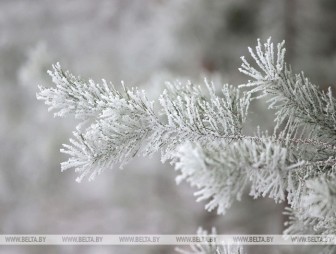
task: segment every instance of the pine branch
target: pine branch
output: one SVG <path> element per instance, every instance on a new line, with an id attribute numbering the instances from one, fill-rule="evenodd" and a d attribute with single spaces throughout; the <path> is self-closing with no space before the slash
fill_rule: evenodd
<path id="1" fill-rule="evenodd" d="M 236 245 L 217 244 L 210 242 L 207 244 L 198 244 L 190 245 L 190 250 L 187 250 L 179 248 L 175 248 L 176 251 L 181 254 L 244 254 L 244 252 L 243 247 Z M 197 235 L 205 237 L 205 236 L 209 236 L 207 231 L 202 229 L 203 228 L 199 228 L 197 231 Z M 213 236 L 217 235 L 216 229 L 212 227 L 211 235 Z"/>
<path id="2" fill-rule="evenodd" d="M 336 191 L 335 176 L 321 176 L 316 178 L 310 179 L 306 181 L 304 186 L 302 186 L 300 204 L 292 207 L 296 215 L 294 219 L 304 225 L 311 226 L 317 234 L 327 234 L 327 232 L 330 232 L 330 228 L 322 230 L 326 225 L 325 221 L 333 221 L 336 217 Z M 336 228 L 333 228 L 334 232 L 336 232 Z M 298 228 L 294 231 L 300 231 Z M 319 225 L 316 228 L 317 223 Z"/>
<path id="3" fill-rule="evenodd" d="M 286 127 L 281 131 L 279 137 L 286 138 L 297 137 L 300 127 L 310 127 L 309 131 L 314 133 L 315 139 L 325 136 L 329 143 L 335 143 L 336 125 L 336 101 L 331 92 L 331 87 L 326 94 L 321 91 L 306 78 L 303 73 L 298 74 L 294 74 L 291 68 L 287 66 L 284 60 L 285 55 L 284 42 L 277 44 L 276 54 L 274 51 L 274 46 L 269 38 L 263 46 L 259 40 L 255 51 L 249 47 L 249 51 L 258 68 L 252 67 L 248 61 L 243 57 L 241 58 L 243 62 L 239 70 L 243 73 L 255 79 L 242 87 L 253 87 L 249 92 L 251 94 L 262 92 L 259 98 L 268 94 L 272 97 L 268 100 L 270 109 L 276 109 L 276 123 L 275 132 L 283 125 Z"/>
<path id="4" fill-rule="evenodd" d="M 140 91 L 136 88 L 129 89 L 123 86 L 124 91 L 120 92 L 112 86 L 108 87 L 104 81 L 104 88 L 92 81 L 86 82 L 76 79 L 68 72 L 64 72 L 59 65 L 55 65 L 53 74 L 50 71 L 57 88 L 46 89 L 42 88 L 37 97 L 48 105 L 50 110 L 58 110 L 55 115 L 60 116 L 72 114 L 80 120 L 85 120 L 89 117 L 96 116 L 95 122 L 85 129 L 78 128 L 74 134 L 75 138 L 70 140 L 71 145 L 65 145 L 61 151 L 72 156 L 67 162 L 62 163 L 62 170 L 73 168 L 82 175 L 76 181 L 81 181 L 86 175 L 91 180 L 103 170 L 117 164 L 124 165 L 137 154 L 150 155 L 158 151 L 162 151 L 162 161 L 169 159 L 177 146 L 187 141 L 198 142 L 204 144 L 210 141 L 217 140 L 223 136 L 240 134 L 243 121 L 245 120 L 249 103 L 249 96 L 240 96 L 239 90 L 228 85 L 224 85 L 221 92 L 223 97 L 216 96 L 214 85 L 206 81 L 206 92 L 203 92 L 200 86 L 196 86 L 190 83 L 184 84 L 176 82 L 168 85 L 159 98 L 161 109 L 159 115 L 154 109 L 154 101 L 149 101 L 144 91 Z"/>
<path id="5" fill-rule="evenodd" d="M 180 175 L 176 178 L 178 183 L 184 180 L 197 187 L 200 190 L 194 194 L 200 197 L 196 201 L 212 199 L 205 207 L 210 211 L 217 207 L 218 214 L 224 214 L 227 208 L 229 208 L 235 199 L 240 200 L 244 189 L 249 183 L 251 187 L 250 194 L 255 198 L 268 196 L 279 202 L 286 200 L 285 192 L 288 187 L 287 181 L 289 172 L 300 167 L 305 162 L 299 162 L 295 164 L 289 164 L 287 158 L 287 149 L 266 137 L 259 137 L 257 141 L 244 139 L 239 141 L 225 142 L 209 144 L 205 147 L 199 145 L 185 144 L 176 152 L 174 161 L 176 170 L 180 171 Z"/>
<path id="6" fill-rule="evenodd" d="M 210 200 L 206 207 L 209 211 L 217 208 L 218 214 L 224 214 L 235 199 L 239 200 L 245 188 L 250 187 L 250 195 L 255 198 L 268 196 L 279 202 L 287 200 L 290 206 L 290 220 L 287 231 L 291 233 L 304 232 L 326 233 L 335 231 L 336 189 L 335 185 L 336 161 L 335 149 L 336 145 L 336 100 L 329 89 L 327 93 L 321 91 L 306 78 L 303 73 L 295 74 L 285 62 L 285 54 L 284 43 L 279 43 L 275 52 L 273 43 L 269 39 L 263 46 L 259 40 L 255 50 L 248 49 L 257 67 L 253 67 L 243 56 L 240 71 L 254 79 L 242 86 L 251 90 L 242 93 L 240 88 L 224 85 L 218 95 L 213 84 L 205 81 L 206 89 L 188 82 L 179 82 L 169 83 L 156 102 L 147 98 L 145 91 L 123 86 L 121 91 L 105 81 L 100 85 L 91 80 L 86 82 L 61 69 L 57 63 L 50 72 L 56 87 L 47 89 L 41 86 L 37 98 L 44 101 L 57 116 L 65 116 L 72 115 L 80 121 L 73 138 L 61 151 L 70 155 L 69 161 L 62 163 L 62 170 L 73 168 L 80 174 L 76 180 L 80 181 L 85 177 L 91 180 L 106 168 L 110 168 L 117 164 L 121 167 L 137 155 L 149 156 L 158 151 L 162 153 L 162 161 L 171 160 L 179 174 L 177 182 L 186 181 L 199 189 L 195 194 L 199 200 Z M 269 95 L 268 108 L 276 110 L 275 128 L 272 136 L 258 132 L 255 136 L 246 136 L 242 131 L 248 112 L 250 101 Z"/>
<path id="7" fill-rule="evenodd" d="M 37 100 L 42 100 L 49 106 L 48 111 L 55 111 L 54 116 L 62 117 L 72 115 L 76 118 L 83 121 L 96 116 L 104 110 L 102 109 L 109 107 L 109 97 L 118 97 L 118 93 L 114 88 L 109 86 L 105 80 L 102 80 L 102 84 L 96 84 L 91 80 L 85 82 L 78 77 L 76 77 L 67 71 L 63 71 L 59 63 L 53 65 L 53 71 L 48 70 L 48 74 L 52 77 L 52 81 L 57 86 L 54 88 L 46 88 L 39 86 L 40 91 L 37 95 Z"/>

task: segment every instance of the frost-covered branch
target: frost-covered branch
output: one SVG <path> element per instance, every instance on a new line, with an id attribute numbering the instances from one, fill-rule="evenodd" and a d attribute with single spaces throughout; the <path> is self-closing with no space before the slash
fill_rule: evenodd
<path id="1" fill-rule="evenodd" d="M 51 110 L 56 110 L 55 116 L 62 116 L 73 114 L 77 119 L 86 120 L 96 117 L 93 123 L 85 129 L 79 128 L 74 134 L 75 138 L 70 140 L 71 145 L 65 145 L 61 151 L 72 156 L 67 162 L 62 163 L 62 169 L 74 168 L 82 175 L 76 180 L 81 181 L 83 177 L 89 175 L 90 181 L 105 168 L 110 167 L 115 164 L 123 165 L 137 154 L 150 155 L 157 151 L 161 151 L 163 160 L 169 159 L 177 146 L 187 141 L 206 143 L 227 136 L 232 136 L 241 134 L 242 124 L 246 117 L 249 101 L 249 96 L 240 96 L 239 90 L 229 85 L 224 85 L 221 92 L 221 97 L 216 95 L 214 85 L 206 81 L 206 91 L 202 91 L 201 87 L 190 83 L 184 84 L 178 82 L 168 84 L 159 99 L 160 109 L 157 113 L 154 109 L 154 102 L 147 99 L 145 92 L 134 88 L 129 89 L 123 86 L 123 92 L 119 92 L 115 87 L 104 82 L 102 86 L 91 81 L 85 82 L 62 70 L 59 65 L 55 65 L 53 72 L 49 72 L 57 88 L 46 89 L 41 87 L 38 99 L 44 100 Z"/>
<path id="2" fill-rule="evenodd" d="M 180 248 L 176 248 L 176 251 L 181 254 L 245 254 L 243 247 L 242 247 L 238 245 L 218 244 L 212 243 L 214 242 L 210 242 L 207 244 L 198 244 L 190 245 L 190 250 L 188 250 Z M 207 231 L 202 229 L 203 228 L 199 228 L 197 232 L 197 235 L 205 237 L 205 236 L 209 236 Z M 216 229 L 212 227 L 211 235 L 213 236 L 217 235 Z"/>
<path id="3" fill-rule="evenodd" d="M 278 43 L 275 53 L 273 43 L 269 40 L 263 44 L 259 41 L 255 50 L 249 48 L 250 53 L 257 67 L 253 67 L 243 56 L 240 71 L 254 79 L 243 86 L 249 88 L 248 94 L 262 93 L 254 98 L 259 98 L 267 95 L 270 109 L 276 109 L 276 125 L 274 131 L 274 138 L 279 141 L 285 141 L 284 146 L 288 149 L 288 161 L 302 161 L 301 166 L 291 170 L 287 176 L 288 185 L 287 189 L 288 193 L 287 199 L 291 207 L 291 217 L 286 233 L 309 233 L 324 234 L 333 230 L 325 226 L 330 224 L 324 221 L 332 222 L 336 216 L 335 211 L 335 176 L 336 162 L 335 158 L 336 118 L 336 100 L 332 95 L 330 87 L 327 93 L 321 91 L 306 78 L 303 73 L 295 74 L 285 62 L 285 54 L 284 43 Z"/>
<path id="4" fill-rule="evenodd" d="M 309 128 L 309 131 L 314 131 L 315 134 L 325 135 L 329 142 L 335 142 L 336 128 L 336 101 L 332 94 L 330 86 L 327 93 L 321 91 L 304 76 L 304 73 L 295 74 L 289 66 L 285 62 L 285 55 L 284 42 L 278 44 L 275 52 L 274 46 L 269 38 L 266 43 L 262 44 L 259 39 L 256 49 L 249 48 L 250 53 L 257 66 L 255 69 L 244 57 L 241 58 L 243 63 L 238 70 L 254 79 L 243 86 L 253 88 L 248 92 L 252 94 L 259 92 L 263 93 L 259 97 L 269 95 L 272 97 L 268 100 L 270 109 L 276 109 L 276 124 L 275 131 L 284 126 L 281 135 L 285 138 L 295 137 L 300 127 Z"/>
<path id="5" fill-rule="evenodd" d="M 336 216 L 336 187 L 335 176 L 322 176 L 320 177 L 314 178 L 307 181 L 303 187 L 302 185 L 300 204 L 297 204 L 291 209 L 295 216 L 291 216 L 291 226 L 285 231 L 288 233 L 305 233 L 309 226 L 311 231 L 321 234 L 335 234 L 336 232 L 335 222 Z"/>
<path id="6" fill-rule="evenodd" d="M 250 195 L 255 198 L 268 196 L 278 202 L 287 201 L 290 207 L 290 221 L 286 232 L 312 232 L 323 234 L 335 231 L 335 217 L 336 129 L 336 99 L 332 96 L 331 89 L 326 92 L 321 91 L 306 78 L 303 73 L 295 74 L 285 62 L 285 54 L 284 43 L 279 43 L 276 49 L 270 39 L 263 45 L 259 40 L 255 50 L 248 48 L 256 67 L 254 67 L 243 56 L 240 71 L 253 79 L 242 86 L 247 92 L 229 85 L 223 85 L 218 93 L 213 83 L 205 80 L 204 85 L 196 85 L 189 82 L 174 82 L 168 84 L 157 100 L 152 101 L 147 98 L 145 91 L 124 86 L 120 89 L 105 81 L 101 84 L 77 78 L 68 72 L 64 72 L 58 63 L 49 73 L 57 87 L 51 88 L 40 88 L 37 98 L 44 101 L 57 116 L 73 115 L 80 121 L 73 138 L 61 151 L 70 155 L 69 160 L 62 163 L 62 169 L 74 168 L 81 175 L 76 179 L 80 181 L 85 177 L 91 180 L 104 169 L 116 165 L 123 166 L 136 155 L 149 156 L 158 151 L 162 153 L 162 161 L 171 160 L 179 174 L 176 182 L 186 181 L 197 188 L 198 200 L 210 200 L 206 207 L 223 215 L 235 199 L 239 200 L 245 188 L 250 188 Z M 276 109 L 275 126 L 273 135 L 263 134 L 258 130 L 254 136 L 247 136 L 242 131 L 247 117 L 250 101 L 268 95 L 269 109 Z"/>
<path id="7" fill-rule="evenodd" d="M 63 71 L 59 63 L 53 66 L 53 71 L 48 71 L 48 74 L 52 77 L 52 81 L 57 86 L 53 88 L 46 88 L 39 86 L 40 91 L 37 95 L 37 99 L 44 100 L 46 105 L 49 106 L 48 111 L 55 111 L 54 116 L 62 117 L 72 115 L 77 119 L 81 120 L 85 120 L 102 112 L 104 108 L 107 108 L 109 103 L 109 98 L 114 97 L 114 98 L 118 97 L 118 92 L 113 87 L 109 86 L 105 80 L 102 80 L 103 84 L 95 84 L 93 80 L 85 82 L 78 77 L 76 77 L 67 71 Z"/>
<path id="8" fill-rule="evenodd" d="M 200 190 L 194 194 L 199 196 L 198 201 L 206 199 L 212 199 L 205 207 L 210 211 L 217 207 L 218 214 L 224 214 L 226 209 L 230 207 L 232 203 L 235 199 L 240 200 L 246 186 L 250 186 L 250 195 L 255 198 L 268 196 L 279 202 L 286 200 L 285 192 L 288 186 L 286 178 L 290 171 L 301 166 L 302 162 L 295 164 L 289 165 L 287 159 L 287 149 L 273 141 L 265 137 L 260 137 L 257 141 L 245 139 L 229 142 L 225 142 L 210 144 L 206 147 L 199 145 L 193 145 L 189 143 L 182 145 L 175 155 L 176 160 L 175 167 L 181 174 L 177 177 L 177 182 L 185 180 Z"/>

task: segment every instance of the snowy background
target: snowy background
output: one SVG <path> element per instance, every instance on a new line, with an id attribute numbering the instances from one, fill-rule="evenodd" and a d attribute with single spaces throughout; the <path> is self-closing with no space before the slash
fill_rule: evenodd
<path id="1" fill-rule="evenodd" d="M 93 182 L 76 183 L 74 171 L 60 172 L 60 162 L 67 158 L 58 152 L 62 143 L 66 143 L 75 124 L 71 119 L 54 119 L 43 104 L 36 100 L 37 84 L 52 85 L 46 71 L 57 61 L 76 75 L 97 80 L 104 78 L 118 86 L 123 79 L 126 84 L 142 86 L 154 97 L 159 93 L 165 80 L 173 80 L 179 77 L 197 81 L 207 76 L 217 80 L 238 84 L 245 81 L 237 69 L 240 63 L 239 57 L 247 54 L 247 46 L 255 45 L 256 39 L 272 37 L 274 41 L 286 40 L 288 60 L 296 70 L 304 70 L 313 82 L 324 88 L 336 82 L 336 2 L 332 0 L 207 0 L 103 0 L 99 1 L 81 0 L 40 1 L 36 0 L 0 0 L 0 234 L 137 234 L 176 234 L 181 233 L 194 234 L 199 226 L 209 229 L 215 225 L 221 234 L 255 233 L 278 234 L 282 232 L 284 219 L 282 215 L 283 205 L 277 205 L 271 200 L 254 201 L 247 196 L 239 203 L 235 203 L 226 216 L 217 216 L 204 210 L 204 203 L 196 203 L 193 194 L 193 189 L 186 185 L 175 186 L 175 173 L 168 164 L 162 165 L 158 158 L 146 159 L 138 158 L 123 170 L 115 169 L 106 171 Z M 82 247 L 78 246 L 28 247 L 0 247 L 0 253 L 175 253 L 172 246 L 144 247 Z M 254 117 L 250 124 L 258 123 L 266 128 L 272 124 L 272 116 L 262 113 L 264 105 L 255 105 Z M 249 253 L 300 253 L 298 249 L 253 247 Z"/>

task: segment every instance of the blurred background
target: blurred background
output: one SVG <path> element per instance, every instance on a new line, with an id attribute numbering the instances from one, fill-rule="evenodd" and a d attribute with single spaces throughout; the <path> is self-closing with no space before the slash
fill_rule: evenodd
<path id="1" fill-rule="evenodd" d="M 287 58 L 295 70 L 303 70 L 312 81 L 323 88 L 336 83 L 336 0 L 102 0 L 98 1 L 82 0 L 0 0 L 0 234 L 194 234 L 199 226 L 209 230 L 215 225 L 219 234 L 280 234 L 283 229 L 284 218 L 282 214 L 284 206 L 267 199 L 254 201 L 246 194 L 241 203 L 237 201 L 224 217 L 204 211 L 204 203 L 196 203 L 192 188 L 185 184 L 175 186 L 175 173 L 169 164 L 162 165 L 157 155 L 150 159 L 138 158 L 123 170 L 113 169 L 106 171 L 93 182 L 76 183 L 74 171 L 60 172 L 60 162 L 68 159 L 58 151 L 62 144 L 67 142 L 76 123 L 71 119 L 54 119 L 43 104 L 36 100 L 37 85 L 51 86 L 51 81 L 46 72 L 57 60 L 66 69 L 83 78 L 108 79 L 118 86 L 123 79 L 128 86 L 136 85 L 143 87 L 155 98 L 163 88 L 163 81 L 188 78 L 197 82 L 205 76 L 223 83 L 239 84 L 247 80 L 237 70 L 240 64 L 240 56 L 248 54 L 247 46 L 255 46 L 257 38 L 266 39 L 271 35 L 274 42 L 286 40 Z M 2 247 L 0 253 L 158 253 L 174 253 L 174 246 L 137 247 L 117 246 L 88 247 L 74 246 L 25 247 L 21 246 Z M 265 105 L 252 105 L 251 126 L 257 123 L 266 128 L 272 126 L 272 115 L 264 111 Z M 303 248 L 275 247 L 256 247 L 248 248 L 248 253 L 308 253 Z"/>

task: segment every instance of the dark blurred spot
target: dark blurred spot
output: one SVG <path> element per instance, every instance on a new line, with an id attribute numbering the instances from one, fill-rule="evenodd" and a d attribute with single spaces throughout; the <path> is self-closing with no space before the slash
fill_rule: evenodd
<path id="1" fill-rule="evenodd" d="M 217 65 L 213 59 L 205 58 L 202 61 L 202 65 L 203 69 L 211 73 L 216 71 L 218 69 L 217 66 Z"/>
<path id="2" fill-rule="evenodd" d="M 239 35 L 244 34 L 250 34 L 254 32 L 255 30 L 255 18 L 252 11 L 251 10 L 248 6 L 232 6 L 230 9 L 229 7 L 226 13 L 226 18 L 227 28 L 230 33 Z"/>
<path id="3" fill-rule="evenodd" d="M 321 3 L 321 7 L 325 9 L 327 11 L 336 12 L 336 1 L 334 0 L 322 0 Z"/>
<path id="4" fill-rule="evenodd" d="M 323 13 L 323 18 L 320 19 L 318 24 L 318 28 L 322 33 L 322 38 L 318 38 L 322 41 L 318 44 L 320 48 L 320 52 L 319 53 L 323 56 L 330 57 L 330 56 L 335 54 L 336 52 L 336 21 L 335 23 L 336 17 L 336 1 L 334 0 L 323 0 L 320 2 L 320 6 Z"/>

